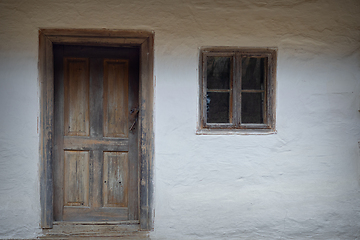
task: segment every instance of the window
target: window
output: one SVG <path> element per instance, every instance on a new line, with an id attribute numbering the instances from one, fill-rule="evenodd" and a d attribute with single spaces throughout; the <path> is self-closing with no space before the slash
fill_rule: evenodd
<path id="1" fill-rule="evenodd" d="M 242 49 L 243 48 L 202 48 L 200 54 L 200 122 L 199 134 L 214 133 L 238 132 L 239 133 L 271 133 L 275 132 L 275 83 L 276 61 L 276 49 L 270 48 Z"/>

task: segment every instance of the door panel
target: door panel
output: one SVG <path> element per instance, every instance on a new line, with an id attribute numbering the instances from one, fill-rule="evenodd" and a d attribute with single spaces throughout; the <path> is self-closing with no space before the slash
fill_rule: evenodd
<path id="1" fill-rule="evenodd" d="M 117 60 L 105 59 L 104 62 L 104 132 L 104 137 L 128 137 L 128 70 L 128 60 Z"/>
<path id="2" fill-rule="evenodd" d="M 89 66 L 89 62 L 87 58 L 65 58 L 64 61 L 64 102 L 64 116 L 65 136 L 89 136 Z"/>
<path id="3" fill-rule="evenodd" d="M 139 88 L 138 84 L 139 50 L 134 48 L 84 47 L 54 45 L 55 99 L 54 190 L 54 220 L 59 221 L 106 221 L 139 220 L 139 193 L 138 134 L 136 118 L 129 110 L 138 108 Z M 135 121 L 135 129 L 128 131 Z"/>
<path id="4" fill-rule="evenodd" d="M 65 165 L 64 169 L 65 174 L 64 179 L 64 206 L 89 206 L 89 151 L 65 151 L 65 157 L 64 161 Z"/>
<path id="5" fill-rule="evenodd" d="M 104 157 L 103 180 L 104 178 L 103 187 L 103 191 L 104 207 L 128 207 L 128 154 L 124 152 L 104 152 Z"/>

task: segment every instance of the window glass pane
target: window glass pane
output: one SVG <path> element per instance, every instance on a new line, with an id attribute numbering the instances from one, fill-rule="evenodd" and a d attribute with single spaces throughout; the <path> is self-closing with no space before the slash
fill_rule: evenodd
<path id="1" fill-rule="evenodd" d="M 264 123 L 263 114 L 264 93 L 242 93 L 241 110 L 241 122 L 244 123 Z"/>
<path id="2" fill-rule="evenodd" d="M 207 122 L 210 123 L 229 123 L 229 111 L 230 93 L 228 92 L 208 92 L 206 102 L 207 100 Z"/>
<path id="3" fill-rule="evenodd" d="M 231 58 L 229 57 L 224 57 L 208 56 L 207 59 L 207 88 L 210 89 L 229 89 L 230 87 L 231 75 Z"/>
<path id="4" fill-rule="evenodd" d="M 242 89 L 264 89 L 264 85 L 265 71 L 264 66 L 265 62 L 265 58 L 257 58 L 246 57 L 242 58 Z"/>

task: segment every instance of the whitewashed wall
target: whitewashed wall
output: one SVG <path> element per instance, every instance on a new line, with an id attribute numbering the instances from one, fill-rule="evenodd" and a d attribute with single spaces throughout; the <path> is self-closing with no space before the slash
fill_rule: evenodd
<path id="1" fill-rule="evenodd" d="M 153 239 L 354 239 L 360 238 L 360 161 L 358 143 L 360 139 L 360 17 L 360 2 L 356 0 L 227 0 L 222 1 L 198 0 L 149 0 L 145 1 L 93 0 L 86 1 L 74 0 L 1 0 L 0 5 L 0 238 L 30 238 L 40 235 L 39 172 L 39 140 L 37 119 L 39 115 L 39 89 L 37 64 L 38 54 L 38 28 L 96 28 L 153 30 L 155 34 L 155 73 L 156 77 L 155 98 L 155 230 L 150 234 Z M 198 55 L 200 46 L 278 47 L 277 82 L 277 134 L 269 135 L 201 136 L 196 134 L 198 115 Z"/>

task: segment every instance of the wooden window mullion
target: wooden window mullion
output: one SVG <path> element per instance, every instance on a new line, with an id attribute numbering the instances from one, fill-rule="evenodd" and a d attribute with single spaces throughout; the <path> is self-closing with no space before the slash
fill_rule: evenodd
<path id="1" fill-rule="evenodd" d="M 269 78 L 268 73 L 270 72 L 268 71 L 269 65 L 268 61 L 269 57 L 267 56 L 265 57 L 264 70 L 264 78 L 265 76 L 264 83 L 264 96 L 263 107 L 263 118 L 264 124 L 267 124 L 269 120 L 268 117 L 268 111 L 267 107 L 269 103 L 268 102 L 267 92 L 270 86 L 268 85 L 269 81 L 268 82 Z"/>
<path id="2" fill-rule="evenodd" d="M 236 104 L 235 102 L 236 110 L 236 119 L 235 123 L 237 128 L 239 128 L 241 124 L 241 73 L 242 75 L 241 68 L 241 55 L 240 53 L 236 53 L 235 58 L 235 74 L 234 83 L 235 87 L 234 88 L 234 92 L 236 92 L 236 100 L 235 98 Z"/>
<path id="3" fill-rule="evenodd" d="M 274 106 L 272 105 L 276 104 L 273 101 L 275 88 L 274 90 L 275 75 L 273 72 L 275 67 L 274 64 L 274 60 L 276 59 L 276 55 L 270 54 L 268 54 L 267 57 L 266 75 L 267 79 L 267 87 L 266 96 L 267 104 L 266 102 L 267 110 L 267 117 L 266 115 L 267 123 L 270 125 L 275 123 L 275 119 L 272 119 L 275 113 L 273 112 L 274 110 Z M 269 127 L 273 127 L 275 125 L 273 125 Z"/>
<path id="4" fill-rule="evenodd" d="M 206 103 L 207 95 L 207 59 L 207 55 L 205 54 L 203 54 L 202 59 L 202 98 L 202 121 L 203 126 L 206 126 L 207 124 L 207 101 Z"/>
<path id="5" fill-rule="evenodd" d="M 235 125 L 236 125 L 236 121 L 234 121 L 234 117 L 236 116 L 235 101 L 234 88 L 234 80 L 236 79 L 234 75 L 235 66 L 234 68 L 235 62 L 235 55 L 233 55 L 231 59 L 231 63 L 230 78 L 230 90 L 229 109 L 229 120 L 230 124 Z"/>

